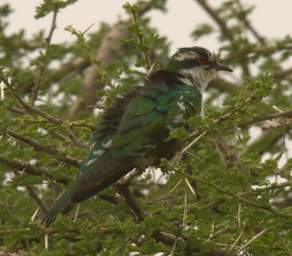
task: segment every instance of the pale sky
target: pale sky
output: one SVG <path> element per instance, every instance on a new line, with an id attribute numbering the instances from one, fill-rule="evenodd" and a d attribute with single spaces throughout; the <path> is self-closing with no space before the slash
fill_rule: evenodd
<path id="1" fill-rule="evenodd" d="M 71 36 L 69 32 L 64 31 L 64 27 L 71 25 L 77 29 L 83 31 L 93 23 L 96 29 L 101 21 L 112 23 L 116 22 L 119 15 L 124 16 L 125 14 L 121 6 L 127 2 L 133 3 L 136 1 L 114 0 L 81 0 L 75 4 L 60 12 L 57 22 L 58 26 L 53 38 L 53 42 L 59 42 L 65 40 L 76 40 Z M 204 13 L 194 0 L 168 0 L 167 7 L 169 11 L 166 15 L 158 11 L 151 12 L 152 24 L 158 28 L 161 35 L 166 35 L 172 43 L 172 51 L 179 47 L 194 45 L 189 35 L 196 24 L 202 23 L 208 20 L 208 16 Z M 292 35 L 292 19 L 291 15 L 292 5 L 292 0 L 242 0 L 242 2 L 250 4 L 255 4 L 257 8 L 252 16 L 252 20 L 261 33 L 272 38 L 279 37 L 288 34 Z M 36 6 L 43 2 L 39 0 L 1 0 L 1 3 L 10 3 L 15 11 L 11 16 L 11 26 L 9 31 L 14 31 L 20 28 L 26 28 L 28 34 L 32 34 L 42 28 L 48 28 L 51 20 L 51 16 L 37 20 L 33 18 Z M 207 40 L 198 42 L 200 45 L 216 51 L 218 47 L 216 42 L 212 37 Z M 209 0 L 209 2 L 218 4 L 221 0 Z"/>
<path id="2" fill-rule="evenodd" d="M 57 23 L 58 26 L 53 37 L 53 42 L 60 42 L 66 40 L 76 40 L 69 32 L 63 31 L 66 26 L 71 25 L 82 32 L 94 23 L 93 29 L 98 28 L 98 24 L 103 21 L 112 24 L 116 22 L 119 16 L 125 16 L 122 6 L 127 2 L 134 3 L 134 0 L 127 1 L 123 0 L 80 0 L 59 13 Z M 171 48 L 172 53 L 179 47 L 193 46 L 194 42 L 191 40 L 190 35 L 195 25 L 210 20 L 207 14 L 196 4 L 195 0 L 168 0 L 167 7 L 169 11 L 166 14 L 156 11 L 147 14 L 152 16 L 152 25 L 158 28 L 160 35 L 167 36 L 172 43 Z M 242 2 L 249 4 L 253 4 L 257 6 L 251 18 L 254 25 L 260 33 L 271 38 L 279 38 L 288 35 L 292 36 L 292 19 L 291 15 L 292 9 L 292 0 L 242 0 Z M 34 19 L 35 9 L 42 1 L 38 0 L 0 0 L 3 3 L 10 3 L 15 11 L 10 17 L 11 25 L 9 29 L 10 32 L 25 28 L 28 35 L 32 35 L 41 29 L 49 28 L 51 21 L 51 14 L 47 17 L 37 20 Z M 196 42 L 196 44 L 207 48 L 216 51 L 219 47 L 213 36 L 203 41 Z M 209 0 L 209 3 L 218 3 L 223 2 L 222 0 Z M 251 132 L 254 138 L 257 137 L 255 132 Z M 288 141 L 290 149 L 292 147 L 292 142 Z M 280 167 L 285 161 L 280 161 Z M 292 155 L 291 149 L 288 156 Z"/>

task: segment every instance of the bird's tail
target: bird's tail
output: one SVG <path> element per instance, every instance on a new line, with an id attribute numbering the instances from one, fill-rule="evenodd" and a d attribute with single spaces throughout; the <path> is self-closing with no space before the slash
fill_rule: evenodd
<path id="1" fill-rule="evenodd" d="M 70 209 L 72 201 L 71 199 L 75 192 L 75 189 L 76 183 L 72 183 L 67 190 L 62 193 L 56 201 L 51 207 L 45 216 L 41 221 L 42 224 L 46 226 L 50 225 L 56 218 L 59 212 L 65 212 Z"/>

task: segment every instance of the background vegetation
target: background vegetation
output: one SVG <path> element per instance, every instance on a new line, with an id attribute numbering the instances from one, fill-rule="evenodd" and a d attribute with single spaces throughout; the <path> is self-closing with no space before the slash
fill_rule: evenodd
<path id="1" fill-rule="evenodd" d="M 0 63 L 1 67 L 0 134 L 0 255 L 131 255 L 153 255 L 159 252 L 166 255 L 291 255 L 292 226 L 291 213 L 291 172 L 292 162 L 289 157 L 292 122 L 292 71 L 291 60 L 292 40 L 290 36 L 275 39 L 267 38 L 253 26 L 249 18 L 254 8 L 243 4 L 239 1 L 221 1 L 221 5 L 215 7 L 208 0 L 193 0 L 212 18 L 212 23 L 195 24 L 192 36 L 195 45 L 199 38 L 216 34 L 222 60 L 236 71 L 231 77 L 219 78 L 210 84 L 206 99 L 204 120 L 193 117 L 189 121 L 193 128 L 191 133 L 180 128 L 171 135 L 185 141 L 185 145 L 172 161 L 161 160 L 161 173 L 151 167 L 141 176 L 134 172 L 116 185 L 82 204 L 78 209 L 58 218 L 56 222 L 48 228 L 43 227 L 37 222 L 59 194 L 74 177 L 82 160 L 86 154 L 91 135 L 104 107 L 110 106 L 117 96 L 142 83 L 150 69 L 159 69 L 165 64 L 169 56 L 169 42 L 167 38 L 161 37 L 156 29 L 150 26 L 151 17 L 149 11 L 155 9 L 166 13 L 166 0 L 153 0 L 125 6 L 129 19 L 119 20 L 114 25 L 100 24 L 99 30 L 78 31 L 71 26 L 66 29 L 77 38 L 73 43 L 52 44 L 52 39 L 60 10 L 77 1 L 46 0 L 36 8 L 35 19 L 50 15 L 52 19 L 48 34 L 41 31 L 30 37 L 26 36 L 25 29 L 8 35 L 9 17 L 13 14 L 9 5 L 0 5 Z M 251 139 L 251 129 L 262 131 L 256 138 Z"/>

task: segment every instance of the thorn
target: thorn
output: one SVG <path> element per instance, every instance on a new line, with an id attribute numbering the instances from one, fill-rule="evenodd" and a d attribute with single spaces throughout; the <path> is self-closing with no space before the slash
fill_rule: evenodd
<path id="1" fill-rule="evenodd" d="M 38 207 L 34 212 L 31 218 L 31 222 L 34 222 L 35 218 L 36 217 L 38 213 L 40 208 Z"/>
<path id="2" fill-rule="evenodd" d="M 75 214 L 74 215 L 73 222 L 76 222 L 79 212 L 80 208 L 80 203 L 79 203 L 76 208 Z"/>
<path id="3" fill-rule="evenodd" d="M 239 203 L 238 207 L 237 216 L 238 228 L 241 228 L 241 203 Z"/>
<path id="4" fill-rule="evenodd" d="M 147 75 L 150 75 L 152 72 L 156 64 L 156 61 L 154 61 L 151 65 L 147 73 Z"/>
<path id="5" fill-rule="evenodd" d="M 182 182 L 183 180 L 182 178 L 180 181 L 176 183 L 176 184 L 169 192 L 169 194 L 173 193 Z"/>
<path id="6" fill-rule="evenodd" d="M 45 250 L 47 251 L 48 249 L 48 234 L 46 233 L 44 237 Z"/>
<path id="7" fill-rule="evenodd" d="M 255 240 L 259 237 L 265 233 L 270 229 L 267 228 L 261 231 L 261 232 L 256 235 L 251 239 L 247 242 L 240 248 L 233 254 L 235 255 L 239 255 L 237 254 L 242 253 L 245 248 Z"/>
<path id="8" fill-rule="evenodd" d="M 186 228 L 187 224 L 188 208 L 188 202 L 187 193 L 185 189 L 184 190 L 184 209 L 183 214 L 182 227 L 185 228 Z"/>
<path id="9" fill-rule="evenodd" d="M 187 178 L 185 178 L 185 181 L 189 189 L 196 199 L 196 193 L 194 189 L 191 184 Z"/>
<path id="10" fill-rule="evenodd" d="M 84 35 L 96 24 L 94 23 L 92 23 L 89 27 L 84 30 L 81 34 Z"/>
<path id="11" fill-rule="evenodd" d="M 180 152 L 183 154 L 190 148 L 198 141 L 202 138 L 200 137 L 202 137 L 208 132 L 206 131 L 203 132 L 190 143 Z"/>
<path id="12" fill-rule="evenodd" d="M 4 83 L 2 81 L 0 84 L 0 101 L 3 100 L 4 100 L 5 96 L 5 87 L 6 87 Z"/>

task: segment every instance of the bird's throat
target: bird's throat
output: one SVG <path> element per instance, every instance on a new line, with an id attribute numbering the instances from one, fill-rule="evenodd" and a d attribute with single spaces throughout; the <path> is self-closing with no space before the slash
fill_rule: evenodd
<path id="1" fill-rule="evenodd" d="M 197 89 L 200 93 L 201 94 L 203 94 L 204 93 L 205 89 L 207 86 L 207 84 L 203 84 L 199 82 L 202 82 L 198 79 L 196 79 L 192 76 L 180 75 L 179 77 L 179 81 L 180 81 L 185 84 L 193 87 Z"/>

